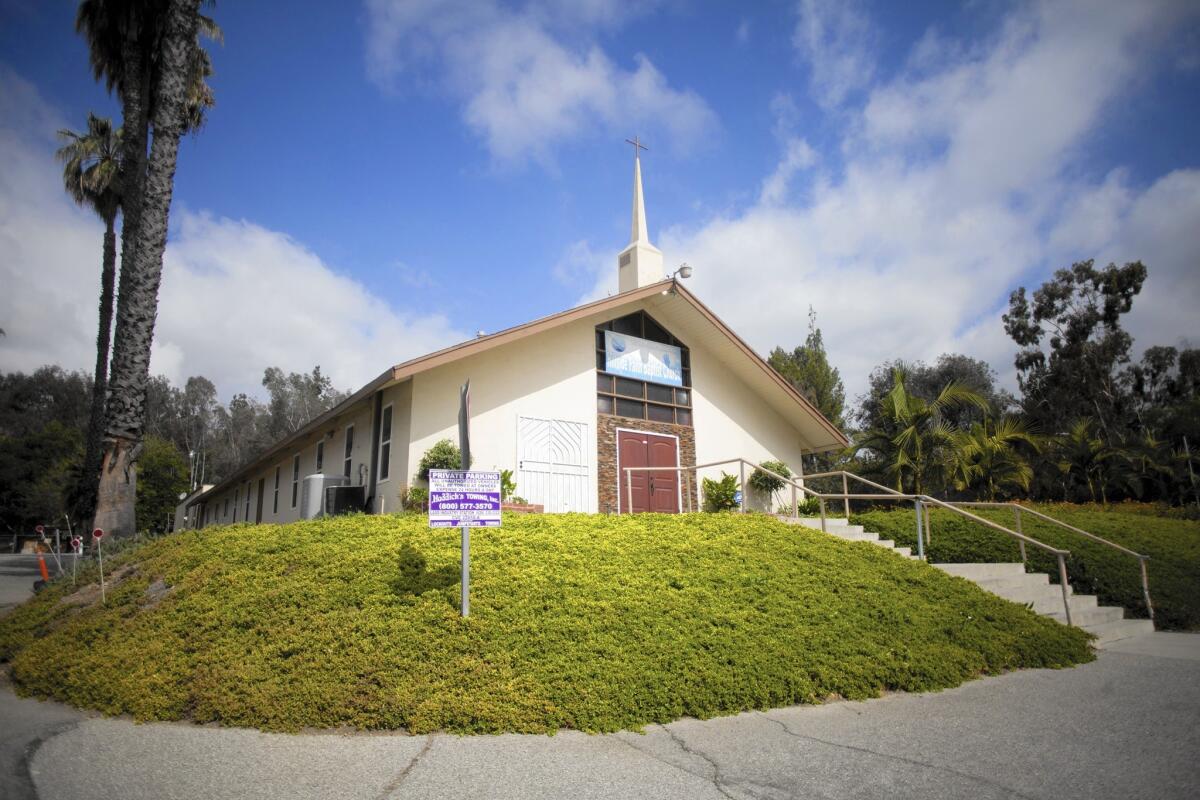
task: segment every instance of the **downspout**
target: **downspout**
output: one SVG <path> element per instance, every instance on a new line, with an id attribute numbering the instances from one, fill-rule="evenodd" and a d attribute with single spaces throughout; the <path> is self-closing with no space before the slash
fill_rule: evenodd
<path id="1" fill-rule="evenodd" d="M 375 392 L 372 420 L 370 444 L 371 450 L 369 480 L 367 495 L 367 501 L 368 513 L 377 513 L 375 507 L 375 498 L 377 487 L 377 481 L 379 454 L 379 435 L 382 411 L 382 390 Z"/>

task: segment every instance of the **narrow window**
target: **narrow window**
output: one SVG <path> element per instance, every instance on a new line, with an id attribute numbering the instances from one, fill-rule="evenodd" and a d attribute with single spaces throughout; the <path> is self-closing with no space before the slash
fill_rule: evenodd
<path id="1" fill-rule="evenodd" d="M 354 439 L 354 425 L 349 425 L 345 430 L 344 458 L 343 467 L 343 474 L 348 480 L 351 476 Z"/>
<path id="2" fill-rule="evenodd" d="M 392 414 L 392 404 L 383 408 L 380 432 L 380 458 L 379 469 L 380 481 L 388 481 L 390 470 L 390 449 Z"/>
<path id="3" fill-rule="evenodd" d="M 238 508 L 237 508 L 240 498 L 240 489 L 235 489 L 235 492 L 233 506 L 233 522 L 237 521 L 236 517 Z"/>
<path id="4" fill-rule="evenodd" d="M 291 507 L 295 509 L 298 499 L 298 493 L 300 469 L 300 455 L 296 454 L 293 459 L 293 470 L 291 490 Z"/>
<path id="5" fill-rule="evenodd" d="M 222 514 L 222 518 L 227 518 L 229 515 L 229 499 L 227 495 L 224 500 L 224 509 Z"/>
<path id="6" fill-rule="evenodd" d="M 248 521 L 250 514 L 251 484 L 248 480 L 245 489 L 245 498 L 244 521 Z"/>
<path id="7" fill-rule="evenodd" d="M 316 444 L 315 470 L 317 474 L 322 473 L 324 452 L 324 441 L 322 440 Z"/>
<path id="8" fill-rule="evenodd" d="M 274 482 L 273 511 L 274 516 L 278 514 L 279 500 L 279 494 L 281 471 L 281 467 L 278 465 L 275 471 Z"/>

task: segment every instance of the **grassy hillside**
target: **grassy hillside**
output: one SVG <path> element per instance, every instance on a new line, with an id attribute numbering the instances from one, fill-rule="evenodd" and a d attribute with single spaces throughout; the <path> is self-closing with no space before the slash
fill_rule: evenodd
<path id="1" fill-rule="evenodd" d="M 339 726 L 457 732 L 552 731 L 562 727 L 605 732 L 690 715 L 704 717 L 836 697 L 867 698 L 886 690 L 927 690 L 953 686 L 973 677 L 1020 667 L 1066 666 L 1092 658 L 1085 636 L 928 567 L 867 544 L 853 544 L 756 515 L 624 516 L 507 516 L 504 529 L 474 532 L 472 617 L 458 617 L 458 532 L 428 530 L 423 517 L 349 517 L 281 526 L 235 526 L 169 536 L 106 561 L 107 573 L 121 576 L 101 607 L 94 586 L 73 593 L 69 585 L 52 588 L 0 622 L 0 654 L 20 691 L 141 719 L 186 719 L 276 730 Z"/>
<path id="2" fill-rule="evenodd" d="M 1120 505 L 1106 511 L 1102 507 L 1049 504 L 1034 506 L 1046 514 L 1149 556 L 1148 569 L 1158 629 L 1200 630 L 1200 522 L 1160 517 L 1140 510 L 1122 511 Z M 1024 533 L 1072 553 L 1068 561 L 1068 576 L 1078 592 L 1097 594 L 1102 603 L 1122 605 L 1136 615 L 1145 616 L 1138 560 L 1048 523 L 1023 514 Z M 934 510 L 932 517 L 932 533 L 928 556 L 934 562 L 1019 561 L 1019 552 L 1015 540 L 946 511 Z M 915 516 L 909 511 L 877 511 L 855 515 L 855 521 L 902 545 L 916 545 Z M 1050 572 L 1056 582 L 1057 566 L 1053 558 L 1032 547 L 1028 549 L 1032 570 Z M 1013 512 L 968 510 L 1014 528 Z"/>

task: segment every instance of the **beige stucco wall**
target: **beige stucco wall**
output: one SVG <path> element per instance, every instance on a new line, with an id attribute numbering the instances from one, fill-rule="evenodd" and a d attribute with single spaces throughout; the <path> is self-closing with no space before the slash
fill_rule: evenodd
<path id="1" fill-rule="evenodd" d="M 728 377 L 728 372 L 706 349 L 689 347 L 691 355 L 693 391 L 693 422 L 696 433 L 697 464 L 739 457 L 758 463 L 768 460 L 783 461 L 795 475 L 800 469 L 801 434 L 759 396 L 746 391 L 740 383 Z M 701 477 L 719 478 L 722 471 L 738 475 L 738 465 L 731 465 L 700 471 Z M 767 504 L 752 492 L 748 496 L 750 507 L 765 510 Z M 790 496 L 790 491 L 783 493 L 784 503 Z"/>
<path id="2" fill-rule="evenodd" d="M 517 469 L 517 422 L 519 415 L 586 423 L 589 456 L 588 511 L 596 511 L 596 469 L 595 414 L 596 403 L 594 321 L 570 323 L 543 335 L 533 336 L 417 375 L 412 380 L 411 443 L 403 477 L 410 482 L 423 454 L 441 438 L 458 441 L 457 421 L 460 385 L 471 379 L 472 443 L 473 469 L 485 470 Z"/>

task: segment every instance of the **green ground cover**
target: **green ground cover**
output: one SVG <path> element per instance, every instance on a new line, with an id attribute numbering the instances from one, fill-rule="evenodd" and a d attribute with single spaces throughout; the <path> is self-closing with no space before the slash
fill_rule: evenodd
<path id="1" fill-rule="evenodd" d="M 1157 628 L 1172 630 L 1200 630 L 1200 522 L 1163 517 L 1148 507 L 1124 508 L 1118 505 L 1106 510 L 1098 505 L 1038 504 L 1032 507 L 1067 523 L 1149 556 L 1148 567 Z M 1125 606 L 1134 616 L 1146 616 L 1137 559 L 1025 514 L 1022 527 L 1026 534 L 1053 546 L 1072 551 L 1067 563 L 1070 582 L 1079 593 L 1097 594 L 1102 603 Z M 1020 561 L 1018 547 L 1013 539 L 946 511 L 934 509 L 928 559 L 934 562 L 991 562 Z M 911 509 L 902 511 L 873 511 L 854 515 L 854 521 L 902 545 L 916 546 L 915 515 Z M 1031 546 L 1028 551 L 1031 571 L 1049 572 L 1057 583 L 1057 566 L 1054 558 Z M 1014 529 L 1014 512 L 967 509 Z"/>
<path id="2" fill-rule="evenodd" d="M 458 531 L 430 531 L 423 516 L 349 517 L 279 526 L 236 526 L 172 535 L 106 559 L 106 574 L 120 576 L 101 606 L 94 587 L 53 586 L 0 622 L 0 660 L 8 662 L 17 691 L 145 720 L 182 719 L 290 731 L 308 727 L 470 732 L 611 731 L 690 716 L 701 717 L 837 698 L 869 698 L 887 690 L 929 690 L 1020 667 L 1063 667 L 1092 659 L 1086 635 L 981 591 L 969 583 L 870 545 L 846 542 L 758 515 L 616 516 L 561 515 L 507 516 L 503 528 L 473 533 L 472 617 L 458 617 Z"/>

